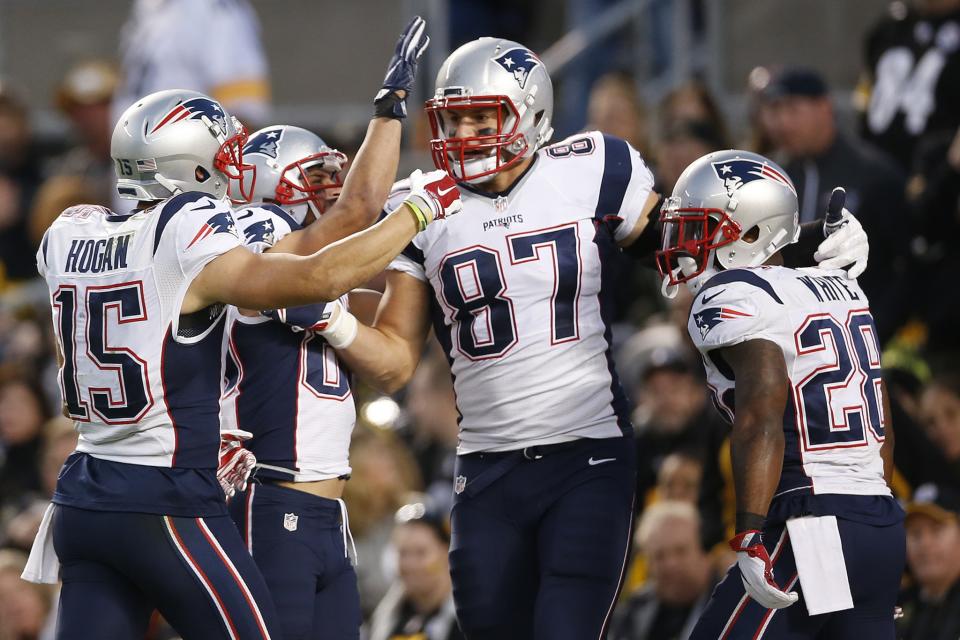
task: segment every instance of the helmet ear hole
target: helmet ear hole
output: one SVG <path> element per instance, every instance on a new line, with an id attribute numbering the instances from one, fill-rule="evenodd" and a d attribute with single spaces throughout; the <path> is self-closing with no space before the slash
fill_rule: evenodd
<path id="1" fill-rule="evenodd" d="M 198 165 L 195 170 L 195 177 L 198 183 L 202 183 L 209 179 L 212 175 L 203 167 Z"/>
<path id="2" fill-rule="evenodd" d="M 758 238 L 760 233 L 760 229 L 758 225 L 755 225 L 745 233 L 740 236 L 740 239 L 747 243 L 751 243 L 755 242 Z"/>
<path id="3" fill-rule="evenodd" d="M 544 110 L 539 110 L 541 111 L 536 112 L 534 116 L 534 124 L 535 126 L 539 125 L 544 115 Z"/>

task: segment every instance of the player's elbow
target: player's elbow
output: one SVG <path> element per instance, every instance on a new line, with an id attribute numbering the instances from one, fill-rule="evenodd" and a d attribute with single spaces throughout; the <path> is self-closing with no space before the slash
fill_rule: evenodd
<path id="1" fill-rule="evenodd" d="M 340 197 L 331 212 L 337 216 L 341 228 L 349 235 L 365 229 L 375 222 L 381 212 L 384 203 L 382 199 L 375 197 L 371 189 L 354 192 Z"/>

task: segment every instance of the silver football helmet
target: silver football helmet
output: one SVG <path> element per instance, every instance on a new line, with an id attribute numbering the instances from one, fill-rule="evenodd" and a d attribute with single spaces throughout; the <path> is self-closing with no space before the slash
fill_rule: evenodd
<path id="1" fill-rule="evenodd" d="M 658 268 L 664 279 L 664 290 L 685 281 L 694 291 L 718 270 L 761 265 L 783 247 L 797 240 L 799 232 L 797 193 L 786 172 L 766 157 L 748 151 L 724 150 L 705 155 L 688 166 L 680 176 L 671 195 L 663 204 L 660 219 L 662 226 L 661 248 L 656 255 Z"/>
<path id="2" fill-rule="evenodd" d="M 166 90 L 151 94 L 137 101 L 124 112 L 115 126 L 111 143 L 111 155 L 115 162 L 119 197 L 146 201 L 164 199 L 184 191 L 199 191 L 221 198 L 229 193 L 234 198 L 232 181 L 237 181 L 242 191 L 244 174 L 253 170 L 242 162 L 242 149 L 246 136 L 242 125 L 225 111 L 219 103 L 201 93 L 185 90 Z"/>
<path id="3" fill-rule="evenodd" d="M 486 37 L 467 43 L 456 50 L 445 60 L 438 73 L 434 97 L 426 102 L 426 109 L 432 129 L 431 150 L 436 167 L 445 171 L 459 181 L 473 184 L 489 180 L 493 174 L 513 166 L 548 142 L 552 134 L 553 90 L 551 80 L 543 64 L 535 54 L 521 44 L 503 39 Z M 450 116 L 454 110 L 496 109 L 496 128 L 468 137 L 456 137 L 456 127 Z"/>
<path id="4" fill-rule="evenodd" d="M 308 212 L 319 218 L 332 200 L 336 198 L 342 185 L 340 174 L 347 160 L 346 154 L 330 147 L 317 135 L 300 127 L 281 125 L 263 128 L 251 134 L 243 150 L 243 159 L 254 167 L 252 187 L 250 191 L 254 202 L 273 201 L 283 207 L 299 224 L 303 224 Z M 317 166 L 330 176 L 324 185 L 308 175 L 308 170 Z"/>

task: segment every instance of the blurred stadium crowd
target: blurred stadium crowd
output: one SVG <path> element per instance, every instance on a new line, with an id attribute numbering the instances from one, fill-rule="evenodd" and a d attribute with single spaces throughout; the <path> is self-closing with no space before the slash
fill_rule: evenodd
<path id="1" fill-rule="evenodd" d="M 833 186 L 846 186 L 849 206 L 871 236 L 870 266 L 861 280 L 877 320 L 896 437 L 896 493 L 908 507 L 908 575 L 904 576 L 900 638 L 934 640 L 960 636 L 960 361 L 960 299 L 955 292 L 960 256 L 953 239 L 960 237 L 960 1 L 918 0 L 893 4 L 863 42 L 862 85 L 852 94 L 861 117 L 855 128 L 839 124 L 835 95 L 818 70 L 798 67 L 758 67 L 745 79 L 750 121 L 730 122 L 707 85 L 694 77 L 670 90 L 658 104 L 644 104 L 633 76 L 612 68 L 590 81 L 585 127 L 621 136 L 642 152 L 658 178 L 657 192 L 669 194 L 684 166 L 707 152 L 728 147 L 748 148 L 778 159 L 798 188 L 802 223 L 820 216 Z M 64 207 L 81 202 L 115 205 L 109 143 L 115 114 L 139 94 L 184 83 L 210 93 L 254 128 L 268 123 L 267 67 L 254 39 L 243 38 L 244 55 L 227 53 L 221 77 L 171 74 L 148 87 L 143 75 L 151 62 L 124 52 L 147 17 L 131 12 L 119 61 L 81 61 L 61 78 L 55 104 L 72 126 L 70 138 L 41 144 L 31 136 L 31 113 L 14 88 L 0 82 L 0 640 L 50 637 L 56 604 L 56 591 L 18 579 L 62 462 L 77 443 L 72 423 L 61 415 L 47 289 L 36 273 L 34 254 L 44 230 Z M 610 636 L 616 640 L 685 638 L 712 588 L 733 558 L 723 543 L 733 532 L 733 494 L 726 426 L 709 403 L 700 365 L 685 333 L 689 296 L 663 301 L 655 275 L 622 258 L 617 363 L 632 409 L 640 464 L 635 552 Z M 454 618 L 446 554 L 458 417 L 446 361 L 438 345 L 433 345 L 408 388 L 390 398 L 360 388 L 357 395 L 359 420 L 351 451 L 353 474 L 345 496 L 358 549 L 360 586 L 368 637 L 444 640 L 460 637 Z M 414 149 L 426 147 L 426 128 L 421 121 L 405 133 Z M 522 40 L 516 24 L 485 24 L 489 30 Z M 170 631 L 158 620 L 151 637 L 168 639 Z M 334 140 L 349 155 L 356 142 Z"/>

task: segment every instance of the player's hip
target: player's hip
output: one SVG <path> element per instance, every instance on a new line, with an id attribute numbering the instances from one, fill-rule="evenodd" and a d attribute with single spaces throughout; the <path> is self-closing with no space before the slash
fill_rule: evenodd
<path id="1" fill-rule="evenodd" d="M 636 471 L 635 447 L 632 432 L 614 437 L 600 438 L 578 438 L 559 443 L 531 446 L 504 452 L 479 452 L 457 456 L 454 483 L 455 503 L 476 499 L 492 492 L 496 494 L 494 498 L 514 508 L 519 504 L 549 504 L 549 495 L 561 495 L 572 487 L 595 481 L 604 487 L 598 491 L 609 492 L 616 486 L 621 490 L 613 493 L 632 494 Z"/>

